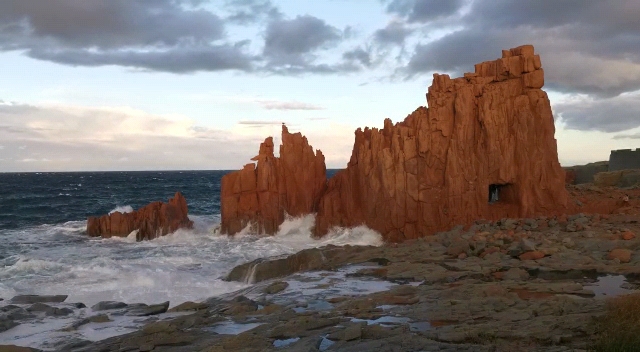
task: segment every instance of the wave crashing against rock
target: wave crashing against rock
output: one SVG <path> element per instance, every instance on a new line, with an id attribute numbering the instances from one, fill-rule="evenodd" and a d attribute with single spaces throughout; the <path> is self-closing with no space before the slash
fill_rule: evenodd
<path id="1" fill-rule="evenodd" d="M 394 125 L 388 118 L 383 129 L 357 129 L 351 159 L 346 168 L 326 182 L 324 159 L 320 151 L 314 156 L 304 137 L 296 133 L 296 140 L 303 139 L 304 143 L 295 144 L 284 126 L 280 158 L 273 157 L 273 142 L 269 138 L 262 144 L 257 167 L 250 163 L 243 170 L 224 176 L 222 186 L 222 231 L 233 235 L 250 223 L 256 223 L 265 233 L 274 233 L 286 213 L 293 215 L 317 212 L 316 235 L 324 235 L 334 226 L 352 227 L 364 224 L 383 235 L 386 241 L 401 241 L 435 233 L 459 224 L 468 224 L 477 219 L 497 219 L 507 217 L 529 217 L 567 213 L 568 194 L 565 188 L 565 174 L 558 161 L 554 122 L 549 100 L 542 88 L 544 77 L 541 61 L 530 44 L 502 51 L 502 58 L 475 65 L 475 72 L 453 79 L 446 75 L 436 74 L 426 96 L 429 108 L 420 107 L 401 122 Z M 297 203 L 291 199 L 305 199 Z M 299 149 L 307 152 L 292 152 Z"/>
<path id="2" fill-rule="evenodd" d="M 188 217 L 188 213 L 187 202 L 180 192 L 177 192 L 174 197 L 165 203 L 159 201 L 151 203 L 135 211 L 127 213 L 122 213 L 118 211 L 99 217 L 89 217 L 87 223 L 87 235 L 94 237 L 101 236 L 107 238 L 114 236 L 125 237 L 132 233 L 133 231 L 137 231 L 136 236 L 137 241 L 153 239 L 157 237 L 164 236 L 177 230 L 183 228 L 193 228 L 193 223 Z"/>

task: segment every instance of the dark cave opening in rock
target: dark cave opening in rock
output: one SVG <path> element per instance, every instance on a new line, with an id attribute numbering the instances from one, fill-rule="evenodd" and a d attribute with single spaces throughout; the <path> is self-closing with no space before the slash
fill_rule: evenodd
<path id="1" fill-rule="evenodd" d="M 489 185 L 489 203 L 492 204 L 498 202 L 500 199 L 500 191 L 503 186 L 503 185 L 496 184 L 493 184 Z"/>

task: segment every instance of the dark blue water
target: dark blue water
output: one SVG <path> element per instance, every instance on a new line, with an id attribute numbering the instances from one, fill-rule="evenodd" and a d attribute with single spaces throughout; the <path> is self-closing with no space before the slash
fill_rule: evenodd
<path id="1" fill-rule="evenodd" d="M 130 206 L 137 209 L 153 201 L 166 201 L 177 192 L 181 192 L 187 200 L 190 215 L 218 215 L 220 211 L 220 194 L 221 178 L 230 171 L 146 171 L 142 172 L 84 172 L 62 173 L 0 173 L 0 229 L 13 229 L 48 224 L 58 224 L 67 222 L 85 220 L 88 216 L 105 215 L 118 206 Z M 328 170 L 327 175 L 332 176 L 338 170 Z"/>
<path id="2" fill-rule="evenodd" d="M 0 229 L 11 229 L 48 224 L 56 224 L 72 221 L 84 220 L 89 216 L 104 215 L 118 206 L 128 205 L 136 209 L 154 201 L 166 201 L 179 191 L 184 195 L 188 202 L 189 214 L 196 215 L 211 215 L 220 213 L 220 179 L 229 171 L 186 171 L 158 172 L 93 172 L 71 173 L 0 173 Z"/>

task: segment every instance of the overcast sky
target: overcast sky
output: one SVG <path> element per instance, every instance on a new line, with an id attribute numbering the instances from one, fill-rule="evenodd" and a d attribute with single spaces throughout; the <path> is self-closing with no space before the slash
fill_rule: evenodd
<path id="1" fill-rule="evenodd" d="M 356 127 L 381 127 L 385 117 L 400 122 L 419 105 L 426 105 L 425 94 L 435 71 L 456 76 L 472 71 L 475 63 L 500 58 L 501 50 L 532 43 L 541 56 L 556 122 L 559 158 L 564 166 L 608 159 L 610 149 L 640 148 L 640 1 L 636 0 L 271 0 L 1 0 L 0 5 L 0 172 L 24 171 L 237 169 L 251 160 L 265 136 L 279 135 L 281 122 L 307 135 L 314 147 L 323 150 L 330 168 L 344 168 L 351 152 Z"/>

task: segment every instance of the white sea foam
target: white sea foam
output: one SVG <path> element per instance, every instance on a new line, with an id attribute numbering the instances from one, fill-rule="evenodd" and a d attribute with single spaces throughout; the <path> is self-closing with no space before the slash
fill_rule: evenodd
<path id="1" fill-rule="evenodd" d="M 109 212 L 109 216 L 110 215 L 116 212 L 125 213 L 130 213 L 134 211 L 134 210 L 131 205 L 126 205 L 124 206 L 118 206 Z"/>
<path id="2" fill-rule="evenodd" d="M 56 225 L 48 225 L 16 230 L 0 230 L 5 245 L 16 249 L 16 253 L 0 261 L 0 297 L 6 300 L 18 294 L 68 294 L 67 302 L 84 302 L 88 307 L 100 301 L 110 300 L 130 303 L 143 302 L 148 304 L 170 301 L 172 306 L 188 301 L 196 301 L 249 287 L 246 283 L 228 282 L 221 280 L 234 266 L 259 258 L 294 253 L 304 249 L 329 245 L 382 245 L 381 236 L 368 228 L 334 229 L 324 237 L 317 239 L 312 236 L 316 218 L 312 215 L 296 218 L 287 218 L 275 236 L 254 233 L 249 229 L 241 234 L 231 237 L 215 233 L 221 217 L 217 216 L 189 216 L 194 222 L 194 230 L 180 230 L 172 234 L 149 241 L 135 242 L 135 231 L 126 237 L 115 237 L 107 239 L 86 237 L 86 221 L 74 221 Z M 59 323 L 47 324 L 48 328 L 40 325 L 0 333 L 0 340 L 6 337 L 23 345 L 38 346 L 61 327 Z M 102 331 L 93 331 L 91 326 L 85 327 L 84 338 L 98 339 L 127 332 L 127 322 L 118 322 Z M 372 288 L 345 283 L 344 289 L 356 291 L 378 290 L 377 286 Z"/>
<path id="3" fill-rule="evenodd" d="M 90 305 L 102 300 L 151 303 L 169 300 L 174 305 L 190 300 L 199 300 L 240 289 L 247 284 L 228 282 L 220 280 L 235 266 L 259 258 L 294 253 L 303 249 L 328 245 L 382 245 L 381 235 L 365 227 L 350 229 L 334 229 L 325 237 L 316 240 L 311 234 L 316 221 L 313 215 L 297 218 L 287 218 L 274 237 L 248 232 L 232 237 L 214 234 L 211 229 L 219 226 L 219 217 L 191 216 L 195 224 L 194 230 L 180 230 L 172 234 L 149 241 L 135 242 L 135 232 L 124 238 L 116 237 L 106 239 L 86 237 L 83 232 L 87 224 L 82 220 L 59 225 L 45 225 L 34 228 L 16 231 L 8 237 L 16 241 L 16 246 L 28 248 L 21 253 L 4 260 L 5 265 L 0 267 L 0 297 L 7 299 L 16 293 L 33 294 L 70 294 L 69 301 L 77 301 Z"/>
<path id="4" fill-rule="evenodd" d="M 0 270 L 0 278 L 8 278 L 14 275 L 37 274 L 42 271 L 55 270 L 65 266 L 55 262 L 44 260 L 32 259 L 23 257 L 19 257 L 17 262 L 10 266 L 5 267 L 6 270 Z"/>

